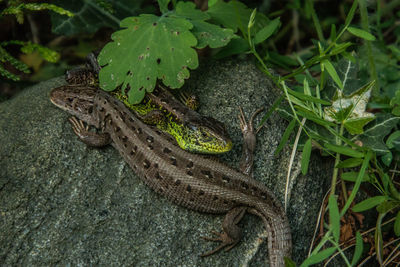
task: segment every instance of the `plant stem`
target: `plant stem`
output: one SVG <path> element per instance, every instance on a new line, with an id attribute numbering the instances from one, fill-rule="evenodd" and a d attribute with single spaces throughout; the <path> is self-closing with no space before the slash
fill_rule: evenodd
<path id="1" fill-rule="evenodd" d="M 339 169 L 335 167 L 334 167 L 331 184 L 331 191 L 330 196 L 334 196 L 335 194 L 335 189 L 337 180 L 338 172 Z M 340 153 L 336 153 L 335 166 L 340 163 Z M 339 135 L 343 135 L 344 129 L 344 125 L 343 122 L 340 126 L 340 130 Z M 340 146 L 342 144 L 342 140 L 340 138 L 336 137 L 336 145 Z"/>

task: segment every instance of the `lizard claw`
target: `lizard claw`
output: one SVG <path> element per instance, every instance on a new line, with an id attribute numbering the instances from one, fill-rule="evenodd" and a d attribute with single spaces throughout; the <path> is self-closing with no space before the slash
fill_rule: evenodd
<path id="1" fill-rule="evenodd" d="M 212 234 L 216 235 L 218 237 L 202 237 L 204 240 L 217 242 L 221 242 L 221 244 L 219 246 L 212 250 L 201 255 L 201 257 L 204 257 L 209 256 L 215 253 L 224 248 L 225 248 L 225 251 L 228 251 L 235 246 L 238 242 L 238 240 L 236 241 L 230 237 L 224 232 L 220 233 L 215 231 L 212 231 Z"/>

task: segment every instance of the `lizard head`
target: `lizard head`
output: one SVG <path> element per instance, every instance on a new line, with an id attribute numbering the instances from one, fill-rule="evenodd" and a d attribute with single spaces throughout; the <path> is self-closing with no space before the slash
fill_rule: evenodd
<path id="1" fill-rule="evenodd" d="M 175 129 L 179 134 L 174 135 L 182 138 L 176 138 L 179 146 L 186 151 L 190 151 L 195 153 L 214 154 L 218 154 L 227 152 L 232 149 L 232 142 L 225 128 L 221 122 L 211 117 L 198 117 L 198 118 L 191 120 L 190 123 L 185 123 L 180 125 L 176 124 Z"/>
<path id="2" fill-rule="evenodd" d="M 51 91 L 50 95 L 50 99 L 53 104 L 62 109 L 68 112 L 72 115 L 77 117 L 82 120 L 87 122 L 91 120 L 92 116 L 94 100 L 96 93 L 98 89 L 94 87 L 86 86 L 69 85 L 65 85 L 56 88 Z"/>

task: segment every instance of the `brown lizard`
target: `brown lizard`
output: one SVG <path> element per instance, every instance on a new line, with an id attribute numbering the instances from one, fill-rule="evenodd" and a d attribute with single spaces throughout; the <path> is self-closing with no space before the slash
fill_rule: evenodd
<path id="1" fill-rule="evenodd" d="M 135 117 L 124 104 L 103 91 L 92 87 L 62 86 L 51 91 L 50 99 L 53 103 L 79 119 L 70 118 L 74 131 L 83 142 L 89 145 L 100 147 L 111 142 L 138 176 L 151 188 L 177 204 L 196 211 L 219 214 L 227 214 L 222 224 L 223 232 L 218 234 L 217 238 L 206 238 L 222 243 L 215 249 L 203 255 L 207 256 L 223 248 L 228 250 L 237 244 L 241 237 L 241 230 L 237 225 L 246 212 L 259 216 L 263 221 L 268 233 L 268 252 L 271 266 L 284 266 L 284 257 L 290 257 L 291 249 L 291 235 L 289 225 L 284 210 L 273 194 L 261 183 L 250 177 L 252 161 L 251 153 L 255 146 L 255 135 L 252 124 L 252 118 L 247 124 L 242 113 L 240 117 L 242 131 L 245 137 L 247 152 L 242 161 L 242 173 L 214 159 L 187 152 L 181 149 L 156 128 L 145 124 Z M 99 133 L 90 132 L 82 121 L 101 130 Z"/>

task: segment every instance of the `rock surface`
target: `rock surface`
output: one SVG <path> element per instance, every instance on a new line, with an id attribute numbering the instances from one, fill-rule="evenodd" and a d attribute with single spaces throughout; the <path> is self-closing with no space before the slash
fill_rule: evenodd
<path id="1" fill-rule="evenodd" d="M 209 236 L 211 230 L 221 231 L 222 216 L 197 213 L 172 204 L 146 187 L 111 146 L 103 149 L 89 148 L 78 140 L 67 121 L 68 115 L 51 104 L 48 97 L 51 89 L 65 83 L 61 76 L 27 89 L 12 99 L 0 104 L 0 231 L 0 263 L 7 265 L 41 266 L 58 265 L 95 265 L 118 266 L 123 265 L 146 266 L 266 266 L 268 261 L 264 227 L 258 217 L 246 215 L 240 224 L 243 228 L 243 240 L 229 252 L 222 252 L 203 259 L 199 255 L 214 248 L 217 244 L 204 241 L 200 236 Z M 211 62 L 195 71 L 185 86 L 199 95 L 202 104 L 200 113 L 212 116 L 224 122 L 235 144 L 234 149 L 222 157 L 230 166 L 237 166 L 241 151 L 241 135 L 237 119 L 239 105 L 243 107 L 247 115 L 263 105 L 267 111 L 279 93 L 250 60 L 236 60 Z M 292 257 L 299 264 L 306 256 L 323 195 L 329 182 L 330 164 L 314 156 L 308 176 L 301 176 L 299 163 L 297 158 L 292 171 L 291 196 L 288 206 L 288 216 L 292 230 L 294 247 Z M 274 114 L 259 133 L 254 176 L 273 190 L 279 199 L 283 200 L 289 154 L 289 150 L 273 155 L 287 123 Z"/>

